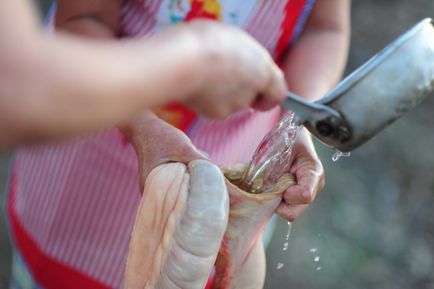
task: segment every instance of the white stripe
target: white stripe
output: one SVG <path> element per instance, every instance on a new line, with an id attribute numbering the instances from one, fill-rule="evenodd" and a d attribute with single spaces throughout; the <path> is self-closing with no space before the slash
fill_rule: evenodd
<path id="1" fill-rule="evenodd" d="M 261 5 L 258 4 L 258 1 L 254 1 L 257 3 L 251 7 L 247 14 L 247 18 L 246 16 L 245 19 L 241 24 L 240 22 L 240 27 L 244 27 L 245 28 L 247 32 L 249 32 L 247 28 L 248 28 L 249 24 L 254 20 L 254 18 L 258 12 Z"/>
<path id="2" fill-rule="evenodd" d="M 130 171 L 125 169 L 119 169 L 122 167 L 116 166 L 112 166 L 117 168 L 109 174 L 107 174 L 107 178 L 110 178 L 109 186 L 103 191 L 107 194 L 106 198 L 111 200 L 102 207 L 98 216 L 100 216 L 95 224 L 96 230 L 93 234 L 93 239 L 97 238 L 98 242 L 93 242 L 88 248 L 92 252 L 99 250 L 99 247 L 107 249 L 109 254 L 113 254 L 115 252 L 110 251 L 108 244 L 110 237 L 109 233 L 111 228 L 113 227 L 114 219 L 119 213 L 120 209 L 119 197 L 126 197 L 123 193 Z M 114 264 L 108 264 L 103 262 L 104 258 L 104 254 L 96 254 L 93 259 L 89 259 L 89 254 L 86 262 L 90 268 L 87 270 L 92 270 L 96 276 L 100 278 L 105 272 L 107 266 L 117 266 Z M 121 154 L 125 155 L 124 150 L 118 149 L 117 159 L 122 159 Z M 114 209 L 117 212 L 110 214 Z"/>
<path id="3" fill-rule="evenodd" d="M 127 19 L 122 20 L 122 28 L 121 29 L 129 35 L 135 35 L 131 32 L 133 32 L 134 25 L 135 25 L 139 18 L 140 17 L 142 16 L 141 9 L 137 9 L 137 5 L 131 4 L 131 8 L 130 13 L 126 13 L 125 19 L 126 18 Z"/>
<path id="4" fill-rule="evenodd" d="M 124 254 L 120 255 L 121 259 L 120 265 L 122 269 L 119 275 L 118 280 L 116 284 L 120 284 L 123 280 L 124 272 L 123 270 L 125 267 L 127 259 L 127 253 L 129 248 L 130 238 L 135 219 L 135 216 L 139 205 L 140 199 L 138 196 L 128 200 L 128 205 L 126 210 L 132 212 L 127 218 L 122 219 L 121 229 L 122 227 L 123 229 L 119 235 L 118 241 L 119 247 L 120 252 L 124 252 Z"/>
<path id="5" fill-rule="evenodd" d="M 65 183 L 65 188 L 62 192 L 62 198 L 60 199 L 59 206 L 56 213 L 56 217 L 59 220 L 50 233 L 54 236 L 49 238 L 56 242 L 53 245 L 53 255 L 64 260 L 66 260 L 61 256 L 68 256 L 68 251 L 71 245 L 71 231 L 74 229 L 70 226 L 76 224 L 77 212 L 83 208 L 83 194 L 79 193 L 80 188 L 86 184 L 82 181 L 74 178 L 78 167 L 83 166 L 83 162 L 82 159 L 86 160 L 92 156 L 87 148 L 84 152 L 85 145 L 89 142 L 85 139 L 84 144 L 80 142 L 78 150 L 78 155 L 71 164 L 71 168 L 64 181 Z M 80 170 L 86 171 L 88 167 L 84 167 Z M 66 210 L 62 211 L 64 206 L 66 206 Z M 78 207 L 74 205 L 78 203 Z M 61 214 L 62 218 L 58 218 Z"/>
<path id="6" fill-rule="evenodd" d="M 263 14 L 262 17 L 263 20 L 260 25 L 253 30 L 252 31 L 258 41 L 262 44 L 268 49 L 268 46 L 266 46 L 266 39 L 268 38 L 269 34 L 273 32 L 276 28 L 275 24 L 277 19 L 276 20 L 273 14 L 273 13 L 282 1 L 283 0 L 276 0 L 268 8 Z M 277 30 L 280 30 L 279 24 L 276 25 L 278 26 Z"/>
<path id="7" fill-rule="evenodd" d="M 36 229 L 41 233 L 41 244 L 47 245 L 49 233 L 54 221 L 52 216 L 55 208 L 57 207 L 61 194 L 59 189 L 61 181 L 61 177 L 69 170 L 69 163 L 68 159 L 71 159 L 71 153 L 74 148 L 75 141 L 73 143 L 59 147 L 53 148 L 51 153 L 48 149 L 45 153 L 45 157 L 50 157 L 50 163 L 46 165 L 48 169 L 50 169 L 44 177 L 51 181 L 44 187 L 44 192 L 46 196 L 44 204 L 41 208 L 41 213 L 46 221 L 47 219 L 47 224 L 41 222 L 41 226 Z"/>
<path id="8" fill-rule="evenodd" d="M 88 241 L 94 234 L 93 230 L 101 217 L 105 204 L 106 193 L 113 179 L 107 179 L 101 184 L 102 177 L 106 174 L 111 175 L 109 174 L 117 169 L 116 165 L 114 164 L 107 168 L 107 173 L 104 171 L 96 172 L 87 168 L 83 171 L 88 175 L 83 179 L 87 182 L 83 184 L 83 189 L 79 187 L 70 191 L 79 193 L 80 198 L 75 202 L 82 205 L 73 213 L 72 217 L 76 220 L 68 233 L 72 236 L 80 236 L 81 240 Z M 97 248 L 93 251 L 89 250 L 89 246 L 85 246 L 78 252 L 74 252 L 76 245 L 70 242 L 65 255 L 65 260 L 70 260 L 71 263 L 78 268 L 82 268 L 83 271 L 93 275 L 89 268 L 86 268 L 86 261 L 89 258 L 95 258 L 95 254 L 99 248 Z M 100 169 L 102 169 L 100 166 L 108 156 L 107 152 L 95 150 L 95 144 L 92 142 L 104 143 L 108 146 L 112 146 L 111 142 L 105 141 L 105 138 L 100 135 L 92 141 L 85 152 L 91 156 L 86 158 L 88 164 Z M 78 226 L 83 222 L 87 226 Z M 88 176 L 94 176 L 91 178 Z"/>
<path id="9" fill-rule="evenodd" d="M 265 17 L 266 12 L 272 4 L 273 1 L 278 1 L 280 0 L 276 0 L 270 1 L 269 0 L 262 3 L 257 12 L 258 14 L 251 20 L 253 20 L 252 23 L 249 24 L 249 27 L 247 27 L 248 31 L 253 35 L 256 35 L 256 32 L 259 26 L 259 29 L 263 23 L 264 15 Z"/>
<path id="10" fill-rule="evenodd" d="M 285 17 L 284 8 L 285 10 L 286 1 L 279 1 L 280 5 L 276 5 L 275 9 L 270 13 L 271 18 L 270 16 L 269 18 L 273 19 L 268 25 L 268 29 L 269 33 L 266 33 L 264 38 L 263 39 L 264 43 L 263 41 L 264 46 L 268 48 L 270 52 L 274 52 L 274 49 L 271 49 L 276 45 L 277 39 L 281 33 L 281 24 Z"/>
<path id="11" fill-rule="evenodd" d="M 112 284 L 119 274 L 122 274 L 123 268 L 120 256 L 126 254 L 126 251 L 121 251 L 119 247 L 120 239 L 127 238 L 128 234 L 126 235 L 112 232 L 118 229 L 117 232 L 121 231 L 120 223 L 127 218 L 123 217 L 126 214 L 128 206 L 128 199 L 135 199 L 132 195 L 139 195 L 138 184 L 137 178 L 132 178 L 130 174 L 125 174 L 123 178 L 123 182 L 119 184 L 117 192 L 117 197 L 114 204 L 118 204 L 116 209 L 118 210 L 117 214 L 110 215 L 109 220 L 111 225 L 108 232 L 106 232 L 107 237 L 106 240 L 106 247 L 111 250 L 111 254 L 105 254 L 101 256 L 101 264 L 113 264 L 104 270 L 106 271 L 100 272 L 102 280 L 107 280 L 109 284 Z"/>
<path id="12" fill-rule="evenodd" d="M 123 34 L 127 28 L 127 25 L 131 19 L 131 18 L 134 14 L 134 10 L 131 9 L 132 5 L 132 1 L 126 1 L 126 2 L 122 7 L 121 19 L 121 23 L 120 27 L 122 28 L 120 30 Z"/>
<path id="13" fill-rule="evenodd" d="M 28 202 L 26 210 L 26 213 L 29 217 L 25 226 L 28 231 L 33 233 L 32 236 L 36 242 L 40 245 L 39 232 L 35 231 L 35 228 L 38 221 L 42 221 L 42 219 L 38 217 L 39 215 L 36 209 L 39 204 L 38 200 L 42 200 L 44 195 L 41 194 L 42 190 L 42 185 L 48 179 L 43 177 L 44 173 L 43 170 L 47 163 L 47 157 L 40 157 L 43 152 L 43 146 L 38 146 L 33 154 L 33 158 L 37 165 L 35 166 L 34 171 L 28 173 L 32 174 L 31 182 L 31 186 L 29 189 L 28 198 Z"/>
<path id="14" fill-rule="evenodd" d="M 50 255 L 53 255 L 52 250 L 52 243 L 50 237 L 56 232 L 54 232 L 56 225 L 60 222 L 57 218 L 57 213 L 59 210 L 59 205 L 61 204 L 62 198 L 66 189 L 67 181 L 67 177 L 70 173 L 73 162 L 78 151 L 80 147 L 78 145 L 75 141 L 63 148 L 60 153 L 63 157 L 57 160 L 63 169 L 58 173 L 58 177 L 56 179 L 57 185 L 57 189 L 51 192 L 50 198 L 51 200 L 48 206 L 46 218 L 50 221 L 50 226 L 46 228 L 46 239 L 44 243 L 47 243 L 46 247 L 50 249 L 49 251 Z"/>

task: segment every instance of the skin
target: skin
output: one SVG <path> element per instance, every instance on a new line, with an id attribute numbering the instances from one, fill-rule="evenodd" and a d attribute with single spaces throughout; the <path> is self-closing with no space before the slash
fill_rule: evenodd
<path id="1" fill-rule="evenodd" d="M 224 117 L 235 111 L 251 106 L 261 109 L 271 108 L 283 99 L 286 88 L 282 72 L 278 69 L 267 52 L 253 39 L 241 30 L 217 23 L 202 21 L 167 30 L 149 40 L 107 41 L 107 38 L 116 38 L 120 2 L 116 0 L 98 1 L 71 1 L 75 4 L 67 6 L 66 1 L 58 1 L 59 7 L 65 14 L 61 15 L 57 25 L 65 32 L 60 32 L 54 37 L 43 31 L 39 26 L 29 1 L 21 0 L 10 1 L 0 0 L 0 58 L 0 147 L 12 146 L 23 142 L 81 134 L 116 124 L 124 124 L 147 108 L 173 101 L 180 101 L 201 114 L 215 118 Z M 93 36 L 94 41 L 74 36 L 66 31 Z M 255 101 L 258 94 L 263 97 Z M 10 29 L 12 22 L 15 29 Z"/>
<path id="2" fill-rule="evenodd" d="M 287 50 L 283 58 L 283 70 L 285 79 L 291 91 L 310 101 L 314 101 L 320 98 L 336 84 L 342 76 L 347 58 L 350 35 L 350 0 L 317 0 L 301 36 L 295 45 Z M 141 180 L 141 188 L 148 172 L 159 164 L 172 160 L 186 163 L 191 160 L 205 158 L 191 143 L 183 133 L 157 119 L 151 112 L 147 111 L 122 128 L 134 146 L 138 155 Z M 290 172 L 296 176 L 297 184 L 286 191 L 283 195 L 283 200 L 276 212 L 289 221 L 294 221 L 314 200 L 317 194 L 324 186 L 324 173 L 323 168 L 314 148 L 310 134 L 303 128 L 299 133 L 293 148 L 293 158 Z M 119 23 L 119 0 L 97 1 L 75 0 L 77 1 L 62 0 L 58 2 L 58 10 L 56 26 L 61 31 L 80 34 L 95 38 L 115 39 L 118 34 L 117 28 Z M 149 145 L 151 135 L 155 135 L 161 129 L 174 132 L 165 134 L 170 136 L 166 143 L 183 144 L 179 147 L 168 145 L 157 152 L 150 153 L 146 149 Z M 187 103 L 199 110 L 201 105 L 197 103 L 198 98 Z M 218 103 L 214 103 L 204 108 L 205 111 Z M 257 107 L 267 107 L 260 103 L 256 103 Z M 153 125 L 143 125 L 151 121 Z M 183 154 L 176 153 L 181 148 Z M 152 155 L 152 161 L 147 155 Z M 211 90 L 218 90 L 218 86 Z M 241 103 L 238 108 L 242 107 Z"/>

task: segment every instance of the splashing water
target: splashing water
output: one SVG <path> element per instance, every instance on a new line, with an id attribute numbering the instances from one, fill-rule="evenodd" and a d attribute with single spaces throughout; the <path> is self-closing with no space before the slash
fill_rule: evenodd
<path id="1" fill-rule="evenodd" d="M 312 247 L 309 251 L 311 252 L 309 253 L 315 254 L 313 258 L 313 261 L 316 266 L 316 271 L 321 271 L 322 269 L 321 263 L 320 260 L 321 259 L 319 255 L 318 248 L 316 247 Z"/>
<path id="2" fill-rule="evenodd" d="M 338 150 L 333 154 L 332 159 L 335 163 L 337 161 L 342 157 L 349 157 L 351 156 L 351 152 L 342 152 Z"/>
<path id="3" fill-rule="evenodd" d="M 279 124 L 272 128 L 268 134 L 264 137 L 254 154 L 247 170 L 240 184 L 240 188 L 241 188 L 251 193 L 260 193 L 266 190 L 277 182 L 279 178 L 289 171 L 292 146 L 300 127 L 293 123 L 293 114 L 289 114 L 280 121 Z"/>

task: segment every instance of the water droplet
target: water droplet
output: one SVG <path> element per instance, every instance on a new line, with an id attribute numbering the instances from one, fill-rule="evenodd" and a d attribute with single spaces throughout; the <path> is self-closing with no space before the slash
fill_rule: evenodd
<path id="1" fill-rule="evenodd" d="M 287 251 L 288 249 L 289 243 L 288 241 L 290 236 L 291 230 L 291 226 L 292 226 L 291 222 L 287 222 L 288 226 L 288 230 L 286 235 L 285 238 L 286 241 L 283 245 L 282 251 L 283 249 L 283 251 Z M 277 268 L 278 270 L 282 268 L 285 265 L 281 262 L 280 262 L 277 264 Z"/>
<path id="2" fill-rule="evenodd" d="M 342 157 L 347 157 L 351 156 L 351 152 L 342 152 L 338 150 L 337 150 L 332 157 L 332 159 L 335 163 L 337 161 Z"/>
<path id="3" fill-rule="evenodd" d="M 319 266 L 315 269 L 318 271 L 322 270 L 322 268 L 323 267 Z"/>
<path id="4" fill-rule="evenodd" d="M 291 232 L 292 225 L 291 222 L 288 221 L 287 223 L 288 225 L 288 230 L 286 235 L 285 240 L 288 241 L 290 236 Z"/>
<path id="5" fill-rule="evenodd" d="M 311 253 L 315 253 L 318 249 L 319 248 L 311 248 L 310 251 Z"/>
<path id="6" fill-rule="evenodd" d="M 314 262 L 319 262 L 320 258 L 320 256 L 315 256 L 314 258 Z"/>

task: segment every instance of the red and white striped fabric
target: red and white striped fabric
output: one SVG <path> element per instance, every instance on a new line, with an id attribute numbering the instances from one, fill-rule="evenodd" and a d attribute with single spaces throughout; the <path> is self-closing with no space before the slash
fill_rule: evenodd
<path id="1" fill-rule="evenodd" d="M 44 288 L 122 288 L 124 270 L 130 234 L 140 197 L 138 186 L 137 163 L 134 151 L 117 130 L 112 130 L 70 142 L 19 149 L 16 153 L 9 186 L 8 211 L 12 236 L 16 247 L 37 283 Z M 122 36 L 145 36 L 157 32 L 165 27 L 200 17 L 212 18 L 242 27 L 256 38 L 277 58 L 291 42 L 296 39 L 313 4 L 313 0 L 167 0 L 127 0 L 122 7 Z M 280 113 L 278 109 L 263 113 L 253 112 L 242 112 L 224 121 L 211 121 L 196 117 L 178 105 L 159 109 L 162 114 L 178 120 L 172 123 L 187 132 L 195 145 L 209 154 L 211 159 L 220 165 L 249 160 L 254 150 L 264 135 L 276 122 Z M 185 118 L 179 121 L 179 114 Z"/>

